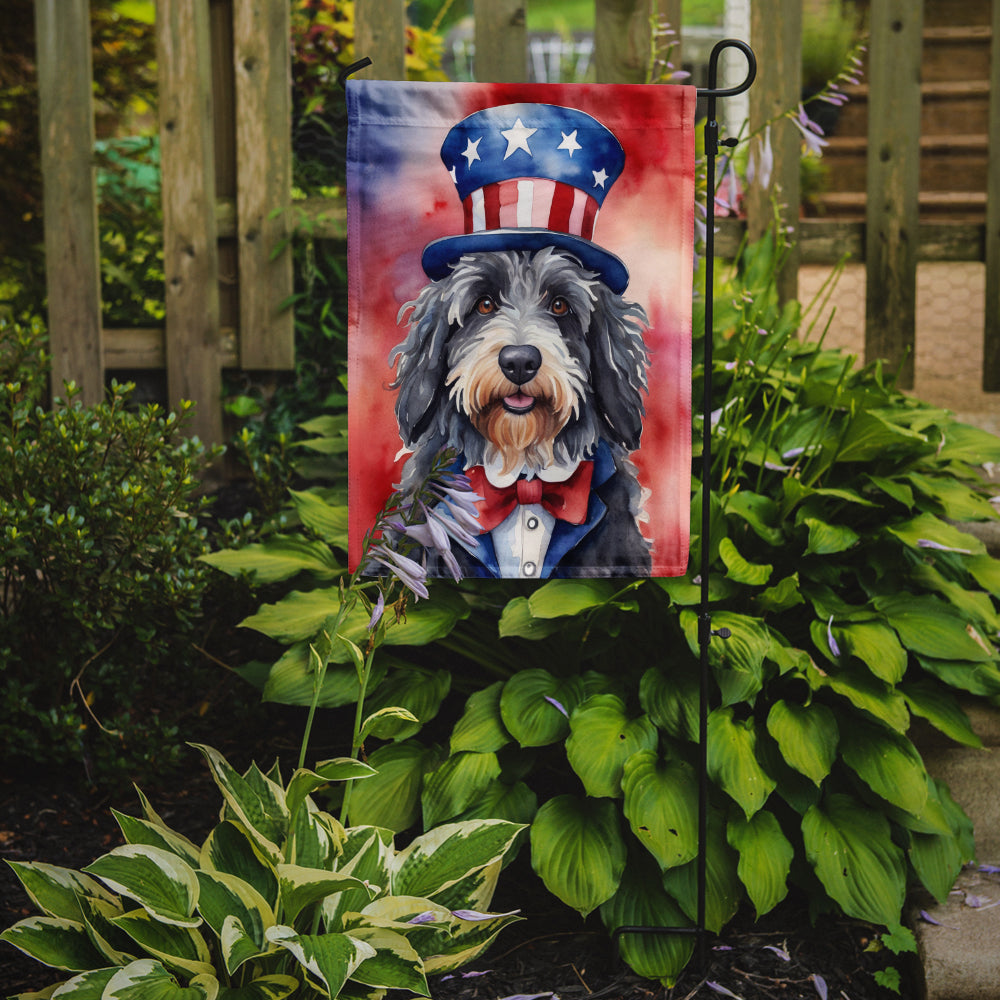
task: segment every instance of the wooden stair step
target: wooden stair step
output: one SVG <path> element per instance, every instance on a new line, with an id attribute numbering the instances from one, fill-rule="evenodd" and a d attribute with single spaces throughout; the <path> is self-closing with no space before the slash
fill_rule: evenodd
<path id="1" fill-rule="evenodd" d="M 952 192 L 920 191 L 918 198 L 920 217 L 941 217 L 982 221 L 986 208 L 986 192 L 968 191 Z M 866 216 L 867 196 L 863 191 L 847 192 L 827 192 L 816 196 L 815 200 L 827 215 L 862 219 Z"/>

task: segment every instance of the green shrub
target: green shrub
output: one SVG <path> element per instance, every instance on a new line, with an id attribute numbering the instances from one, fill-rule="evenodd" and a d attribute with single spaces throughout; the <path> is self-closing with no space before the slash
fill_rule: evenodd
<path id="1" fill-rule="evenodd" d="M 79 872 L 43 863 L 10 863 L 40 913 L 6 929 L 0 938 L 54 969 L 73 974 L 57 992 L 68 997 L 174 997 L 231 1000 L 331 997 L 380 999 L 391 988 L 428 997 L 427 974 L 451 971 L 477 957 L 517 913 L 487 913 L 503 860 L 522 828 L 505 822 L 451 824 L 398 849 L 389 830 L 360 826 L 347 829 L 314 803 L 310 795 L 329 783 L 370 778 L 373 769 L 355 759 L 339 758 L 296 770 L 286 786 L 276 766 L 265 774 L 255 765 L 241 775 L 215 750 L 202 746 L 225 805 L 219 822 L 200 846 L 166 826 L 142 795 L 143 819 L 115 813 L 126 842 Z"/>
<path id="2" fill-rule="evenodd" d="M 176 415 L 152 406 L 129 408 L 130 386 L 113 384 L 105 402 L 83 407 L 74 386 L 50 409 L 43 408 L 45 368 L 41 326 L 0 323 L 0 588 L 0 670 L 3 674 L 0 738 L 5 758 L 61 764 L 82 758 L 95 773 L 126 768 L 130 762 L 176 752 L 176 734 L 166 714 L 158 714 L 156 682 L 165 686 L 191 663 L 188 640 L 197 622 L 207 575 L 197 558 L 207 549 L 205 529 L 197 521 L 205 502 L 193 499 L 208 454 L 202 444 L 184 434 L 188 404 Z"/>

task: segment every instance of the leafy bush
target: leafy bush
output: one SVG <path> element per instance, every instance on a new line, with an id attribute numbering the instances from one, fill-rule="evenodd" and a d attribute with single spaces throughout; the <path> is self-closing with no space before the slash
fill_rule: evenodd
<path id="1" fill-rule="evenodd" d="M 3 675 L 0 739 L 6 759 L 61 764 L 80 759 L 106 776 L 146 757 L 176 753 L 176 733 L 168 719 L 157 714 L 151 677 L 165 682 L 191 665 L 188 639 L 196 625 L 208 574 L 196 558 L 207 550 L 206 532 L 197 519 L 206 502 L 194 499 L 200 473 L 209 456 L 203 445 L 185 434 L 187 403 L 177 415 L 152 406 L 130 409 L 130 387 L 113 384 L 105 403 L 84 407 L 74 386 L 49 410 L 39 405 L 46 390 L 41 325 L 0 323 L 0 448 L 5 458 L 0 464 L 0 665 Z M 145 705 L 133 704 L 141 691 L 148 695 Z"/>
<path id="2" fill-rule="evenodd" d="M 1000 562 L 953 522 L 994 518 L 975 465 L 1000 459 L 1000 440 L 896 391 L 878 363 L 855 369 L 853 359 L 796 336 L 805 322 L 797 302 L 779 309 L 773 279 L 782 252 L 768 239 L 748 248 L 717 289 L 712 425 L 711 538 L 701 539 L 700 418 L 696 418 L 692 567 L 709 544 L 712 627 L 732 632 L 709 647 L 707 926 L 717 932 L 745 902 L 764 914 L 796 887 L 808 893 L 814 912 L 832 909 L 884 926 L 905 941 L 900 915 L 907 885 L 916 881 L 943 899 L 973 848 L 970 823 L 944 786 L 929 777 L 908 733 L 912 719 L 919 716 L 962 745 L 979 745 L 956 696 L 999 696 Z M 700 581 L 694 569 L 686 579 L 552 581 L 529 591 L 514 582 L 438 584 L 431 602 L 417 604 L 395 636 L 397 657 L 369 688 L 369 703 L 403 707 L 426 726 L 453 685 L 472 692 L 447 739 L 447 753 L 418 739 L 420 724 L 403 724 L 367 757 L 380 773 L 353 792 L 351 819 L 396 829 L 490 816 L 531 823 L 532 863 L 551 892 L 584 915 L 597 909 L 609 929 L 636 924 L 689 925 L 696 919 L 697 803 Z M 303 526 L 228 558 L 267 581 L 288 580 L 289 593 L 244 622 L 289 646 L 277 664 L 253 671 L 267 699 L 305 705 L 313 692 L 307 649 L 336 595 L 344 521 L 334 497 L 302 492 L 292 497 Z M 685 965 L 693 946 L 688 936 L 625 936 L 622 953 L 638 973 L 671 982 Z M 358 687 L 346 655 L 343 667 L 330 669 L 320 694 L 327 705 L 350 704 Z M 696 348 L 695 399 L 705 374 Z M 405 645 L 431 642 L 423 655 Z"/>
<path id="3" fill-rule="evenodd" d="M 79 872 L 46 864 L 13 862 L 12 868 L 43 915 L 27 918 L 4 931 L 0 938 L 55 969 L 78 974 L 59 987 L 60 997 L 184 996 L 230 1000 L 295 997 L 379 997 L 396 988 L 429 997 L 426 975 L 454 970 L 480 954 L 516 913 L 487 913 L 503 859 L 522 828 L 502 821 L 448 824 L 398 850 L 389 831 L 364 825 L 347 829 L 313 802 L 311 794 L 331 782 L 368 779 L 373 769 L 353 759 L 339 758 L 297 770 L 285 786 L 276 767 L 264 774 L 255 764 L 241 776 L 217 751 L 201 746 L 225 803 L 220 820 L 200 847 L 166 825 L 140 793 L 144 819 L 114 813 L 127 841 Z"/>

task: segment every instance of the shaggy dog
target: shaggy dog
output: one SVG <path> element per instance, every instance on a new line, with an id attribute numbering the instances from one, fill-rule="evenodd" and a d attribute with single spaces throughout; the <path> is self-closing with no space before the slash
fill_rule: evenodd
<path id="1" fill-rule="evenodd" d="M 457 449 L 456 472 L 483 465 L 490 480 L 504 485 L 520 478 L 534 487 L 519 502 L 537 504 L 547 482 L 567 480 L 583 462 L 590 480 L 586 514 L 567 521 L 550 518 L 543 523 L 548 535 L 538 559 L 510 572 L 488 532 L 456 554 L 465 576 L 635 576 L 650 572 L 650 544 L 640 532 L 642 493 L 628 455 L 640 445 L 648 356 L 642 337 L 646 316 L 641 306 L 625 301 L 567 251 L 546 247 L 536 251 L 506 250 L 462 255 L 446 277 L 433 282 L 399 312 L 400 323 L 410 311 L 408 337 L 390 353 L 389 366 L 398 365 L 392 388 L 399 390 L 395 410 L 403 443 L 412 452 L 404 467 L 400 489 L 411 493 L 426 476 L 442 448 Z"/>

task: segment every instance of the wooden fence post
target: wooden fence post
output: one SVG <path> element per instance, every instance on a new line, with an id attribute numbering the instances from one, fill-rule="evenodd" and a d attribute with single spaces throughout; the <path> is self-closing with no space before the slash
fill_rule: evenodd
<path id="1" fill-rule="evenodd" d="M 357 76 L 383 80 L 406 80 L 405 59 L 405 29 L 406 25 L 405 0 L 360 0 L 355 5 L 355 55 L 357 59 L 368 56 L 374 65 L 358 72 Z"/>
<path id="2" fill-rule="evenodd" d="M 899 387 L 913 387 L 915 362 L 916 278 L 919 214 L 919 181 L 923 0 L 871 0 L 870 25 L 866 237 L 866 310 L 865 361 L 881 358 L 900 370 Z"/>
<path id="3" fill-rule="evenodd" d="M 475 54 L 474 73 L 478 82 L 524 82 L 527 78 L 527 38 L 524 0 L 474 0 L 474 22 Z"/>
<path id="4" fill-rule="evenodd" d="M 208 0 L 158 0 L 156 26 L 159 81 L 162 195 L 164 223 L 164 265 L 166 281 L 166 349 L 168 398 L 171 405 L 185 398 L 198 402 L 191 431 L 208 443 L 220 443 L 223 438 L 220 383 L 218 261 Z"/>
<path id="5" fill-rule="evenodd" d="M 986 273 L 984 347 L 983 360 L 983 390 L 991 392 L 1000 391 L 1000 0 L 992 0 L 992 35 L 990 61 L 991 70 L 990 89 L 986 227 L 985 249 Z"/>
<path id="6" fill-rule="evenodd" d="M 750 129 L 752 133 L 772 119 L 797 106 L 801 99 L 801 63 L 802 7 L 800 0 L 759 0 L 751 6 L 751 40 L 760 70 L 754 86 L 749 91 Z M 748 235 L 752 241 L 761 238 L 775 219 L 774 202 L 779 205 L 779 225 L 794 228 L 793 241 L 777 280 L 779 298 L 784 302 L 796 298 L 798 293 L 798 271 L 800 262 L 799 229 L 801 133 L 788 119 L 778 119 L 770 130 L 775 165 L 766 189 L 756 179 L 747 194 Z"/>
<path id="7" fill-rule="evenodd" d="M 239 350 L 242 369 L 294 369 L 294 317 L 290 308 L 281 306 L 293 292 L 290 215 L 292 160 L 290 127 L 291 108 L 290 9 L 287 0 L 259 0 L 236 3 L 233 8 L 233 56 L 236 90 L 237 233 L 239 252 Z M 276 256 L 275 249 L 284 241 L 285 246 Z"/>
<path id="8" fill-rule="evenodd" d="M 44 221 L 48 308 L 49 346 L 52 357 L 51 387 L 54 395 L 63 395 L 63 381 L 75 381 L 80 388 L 80 400 L 88 406 L 100 402 L 105 392 L 101 327 L 100 275 L 96 185 L 94 162 L 93 84 L 89 0 L 35 0 L 42 168 L 44 183 Z"/>
<path id="9" fill-rule="evenodd" d="M 653 0 L 595 0 L 594 58 L 597 81 L 601 83 L 641 84 L 646 82 L 649 67 L 650 43 L 650 22 Z"/>

